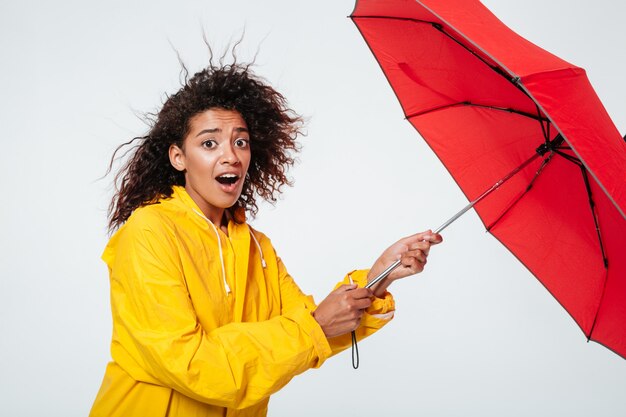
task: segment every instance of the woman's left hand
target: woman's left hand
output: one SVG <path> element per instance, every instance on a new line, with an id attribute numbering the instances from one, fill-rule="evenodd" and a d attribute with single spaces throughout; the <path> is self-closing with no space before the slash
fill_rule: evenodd
<path id="1" fill-rule="evenodd" d="M 441 235 L 433 233 L 431 229 L 402 239 L 396 242 L 383 252 L 370 269 L 368 276 L 368 282 L 375 278 L 395 261 L 399 259 L 402 263 L 384 279 L 372 288 L 376 296 L 382 296 L 387 287 L 394 281 L 420 272 L 424 269 L 431 246 L 442 242 Z"/>

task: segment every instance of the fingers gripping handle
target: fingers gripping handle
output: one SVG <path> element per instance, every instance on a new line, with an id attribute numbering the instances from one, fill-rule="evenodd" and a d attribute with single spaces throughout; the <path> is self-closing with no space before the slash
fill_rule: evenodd
<path id="1" fill-rule="evenodd" d="M 401 260 L 397 260 L 383 271 L 366 285 L 365 288 L 370 288 L 372 287 L 385 278 L 394 270 L 401 265 Z M 435 234 L 439 234 L 442 231 L 455 220 L 461 215 L 458 215 L 445 223 L 434 231 Z M 468 207 L 465 211 L 469 210 Z"/>

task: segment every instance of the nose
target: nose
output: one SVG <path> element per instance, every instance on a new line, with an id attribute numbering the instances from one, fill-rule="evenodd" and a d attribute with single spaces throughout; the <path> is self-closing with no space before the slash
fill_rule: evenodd
<path id="1" fill-rule="evenodd" d="M 229 164 L 234 165 L 238 163 L 239 163 L 239 159 L 235 150 L 231 143 L 225 143 L 224 146 L 221 161 L 222 164 Z"/>

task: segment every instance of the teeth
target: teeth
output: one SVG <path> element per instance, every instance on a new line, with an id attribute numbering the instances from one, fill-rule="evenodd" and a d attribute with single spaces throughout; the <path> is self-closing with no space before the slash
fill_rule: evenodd
<path id="1" fill-rule="evenodd" d="M 239 176 L 235 174 L 229 173 L 228 174 L 224 174 L 217 177 L 216 180 L 222 184 L 233 184 L 237 182 L 239 178 Z"/>

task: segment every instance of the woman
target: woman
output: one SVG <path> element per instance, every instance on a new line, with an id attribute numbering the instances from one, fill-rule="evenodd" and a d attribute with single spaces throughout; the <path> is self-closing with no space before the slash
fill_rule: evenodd
<path id="1" fill-rule="evenodd" d="M 294 162 L 289 153 L 294 151 L 302 120 L 288 108 L 282 96 L 240 64 L 208 68 L 192 76 L 178 92 L 167 99 L 150 130 L 116 178 L 120 184 L 110 209 L 110 229 L 116 230 L 102 255 L 109 268 L 113 320 L 112 357 L 90 415 L 95 416 L 179 416 L 266 415 L 269 396 L 281 388 L 294 376 L 310 368 L 319 367 L 326 359 L 350 345 L 350 332 L 356 329 L 359 338 L 368 337 L 390 320 L 394 310 L 393 299 L 386 289 L 392 281 L 422 271 L 431 245 L 441 241 L 441 237 L 428 231 L 401 240 L 385 251 L 369 270 L 352 271 L 318 306 L 300 291 L 276 254 L 268 238 L 245 223 L 245 212 L 256 213 L 256 195 L 274 202 L 280 187 L 286 183 L 285 169 Z M 399 257 L 403 264 L 372 290 L 362 287 Z"/>

